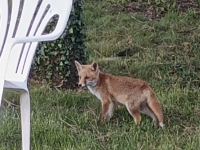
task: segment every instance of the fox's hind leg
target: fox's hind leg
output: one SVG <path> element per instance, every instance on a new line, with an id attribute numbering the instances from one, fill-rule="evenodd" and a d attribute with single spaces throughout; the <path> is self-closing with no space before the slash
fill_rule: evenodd
<path id="1" fill-rule="evenodd" d="M 159 103 L 155 97 L 156 96 L 152 93 L 149 97 L 147 101 L 147 103 L 150 108 L 156 116 L 158 120 L 160 126 L 163 127 L 164 127 L 164 122 L 163 124 L 164 119 L 163 114 L 161 107 Z"/>
<path id="2" fill-rule="evenodd" d="M 131 115 L 134 119 L 134 121 L 136 124 L 140 124 L 141 120 L 140 110 L 139 106 L 134 105 L 130 103 L 127 103 L 126 105 L 127 109 Z"/>
<path id="3" fill-rule="evenodd" d="M 141 104 L 140 107 L 140 112 L 143 114 L 150 116 L 154 121 L 154 126 L 158 126 L 158 120 L 154 113 L 153 112 L 147 104 L 146 102 L 145 102 Z"/>

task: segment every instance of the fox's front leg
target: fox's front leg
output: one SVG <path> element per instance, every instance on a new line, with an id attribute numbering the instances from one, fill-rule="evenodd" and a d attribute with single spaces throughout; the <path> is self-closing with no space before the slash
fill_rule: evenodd
<path id="1" fill-rule="evenodd" d="M 113 110 L 114 104 L 111 99 L 103 99 L 102 102 L 102 106 L 100 119 L 100 123 L 104 123 L 105 118 L 108 117 L 109 120 L 111 118 L 113 114 Z"/>

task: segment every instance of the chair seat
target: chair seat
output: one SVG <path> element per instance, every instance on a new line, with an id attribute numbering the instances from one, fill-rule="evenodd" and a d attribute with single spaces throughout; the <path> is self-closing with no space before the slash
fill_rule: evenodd
<path id="1" fill-rule="evenodd" d="M 7 89 L 13 90 L 17 91 L 15 90 L 20 91 L 28 91 L 27 83 L 26 82 L 22 82 L 10 81 L 6 81 L 5 79 L 4 88 Z"/>

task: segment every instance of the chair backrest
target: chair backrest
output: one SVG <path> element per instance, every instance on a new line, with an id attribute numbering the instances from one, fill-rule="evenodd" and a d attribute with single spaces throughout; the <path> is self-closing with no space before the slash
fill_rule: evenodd
<path id="1" fill-rule="evenodd" d="M 3 51 L 7 51 L 6 46 L 10 44 L 10 41 L 14 38 L 19 38 L 35 36 L 41 36 L 40 40 L 36 40 L 32 43 L 20 44 L 15 45 L 12 49 L 9 57 L 9 61 L 6 70 L 6 75 L 4 79 L 14 81 L 26 81 L 30 70 L 31 63 L 35 53 L 36 48 L 38 44 L 38 41 L 46 41 L 45 36 L 43 32 L 51 19 L 55 16 L 58 18 L 56 26 L 54 30 L 50 33 L 45 33 L 46 34 L 52 34 L 57 35 L 52 38 L 48 39 L 49 40 L 54 40 L 60 36 L 64 30 L 66 26 L 71 10 L 72 0 L 0 0 L 0 58 L 1 60 Z M 0 63 L 0 71 L 1 69 L 1 65 L 5 65 Z"/>

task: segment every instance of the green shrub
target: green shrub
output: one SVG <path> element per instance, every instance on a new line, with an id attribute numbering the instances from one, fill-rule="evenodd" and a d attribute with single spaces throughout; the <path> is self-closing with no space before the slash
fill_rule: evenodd
<path id="1" fill-rule="evenodd" d="M 64 32 L 61 37 L 57 40 L 50 42 L 41 42 L 38 46 L 35 58 L 34 59 L 31 72 L 31 78 L 39 80 L 47 80 L 50 84 L 54 86 L 58 86 L 63 89 L 70 88 L 75 88 L 77 80 L 76 74 L 76 70 L 74 66 L 74 60 L 77 60 L 84 64 L 86 60 L 86 54 L 84 51 L 84 42 L 86 34 L 84 25 L 83 20 L 83 14 L 82 1 L 74 0 L 72 10 L 68 24 Z M 46 31 L 47 32 L 51 31 L 56 22 L 56 18 L 47 26 Z"/>

